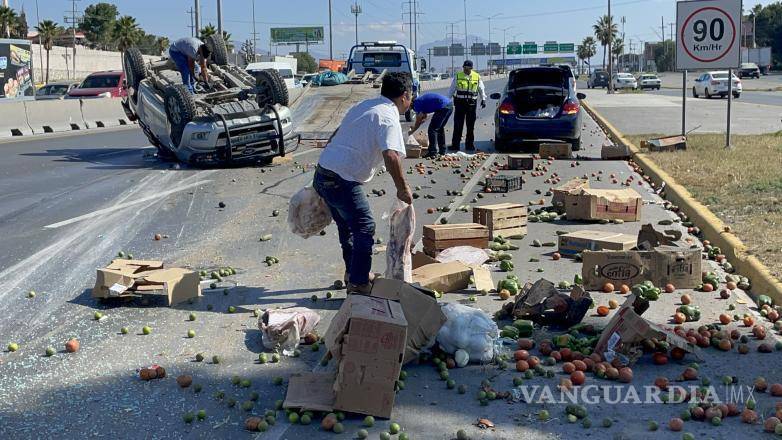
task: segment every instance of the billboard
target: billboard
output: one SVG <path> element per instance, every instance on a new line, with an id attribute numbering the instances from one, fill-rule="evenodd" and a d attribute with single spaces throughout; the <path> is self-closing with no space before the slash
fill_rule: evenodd
<path id="1" fill-rule="evenodd" d="M 283 28 L 271 28 L 271 43 L 278 45 L 307 44 L 320 44 L 324 42 L 324 27 L 287 27 Z"/>
<path id="2" fill-rule="evenodd" d="M 432 54 L 435 56 L 448 56 L 449 54 L 449 50 L 448 46 L 437 46 L 432 48 Z"/>
<path id="3" fill-rule="evenodd" d="M 487 48 L 488 54 L 489 55 L 501 55 L 502 51 L 501 46 L 497 43 L 489 43 Z"/>
<path id="4" fill-rule="evenodd" d="M 0 100 L 11 99 L 17 99 L 25 97 L 34 97 L 35 91 L 33 80 L 32 59 L 31 42 L 26 40 L 22 40 L 0 39 Z"/>
<path id="5" fill-rule="evenodd" d="M 473 43 L 470 50 L 470 54 L 473 56 L 481 56 L 486 55 L 486 47 L 487 46 L 482 43 Z"/>
<path id="6" fill-rule="evenodd" d="M 451 56 L 464 56 L 465 52 L 464 47 L 462 44 L 458 43 L 451 45 L 449 50 Z"/>

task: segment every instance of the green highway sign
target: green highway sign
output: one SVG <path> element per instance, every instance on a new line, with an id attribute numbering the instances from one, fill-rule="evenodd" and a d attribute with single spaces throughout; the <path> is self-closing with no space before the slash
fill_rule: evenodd
<path id="1" fill-rule="evenodd" d="M 522 53 L 525 54 L 537 54 L 538 52 L 538 47 L 536 42 L 524 42 L 523 46 L 522 47 Z"/>
<path id="2" fill-rule="evenodd" d="M 518 42 L 509 42 L 506 49 L 506 53 L 509 55 L 522 54 L 522 47 L 520 43 Z"/>
<path id="3" fill-rule="evenodd" d="M 557 42 L 553 41 L 549 41 L 545 43 L 544 44 L 544 53 L 557 53 L 559 50 L 559 46 Z"/>
<path id="4" fill-rule="evenodd" d="M 575 45 L 572 43 L 560 43 L 559 46 L 559 52 L 562 53 L 571 52 L 575 52 Z"/>
<path id="5" fill-rule="evenodd" d="M 314 44 L 319 44 L 324 42 L 324 27 L 287 27 L 285 28 L 271 28 L 271 40 L 272 44 L 282 45 L 299 44 L 305 44 L 309 43 Z"/>

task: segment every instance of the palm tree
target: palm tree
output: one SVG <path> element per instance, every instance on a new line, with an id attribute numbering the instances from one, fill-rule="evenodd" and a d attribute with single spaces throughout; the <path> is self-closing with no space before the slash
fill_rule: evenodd
<path id="1" fill-rule="evenodd" d="M 619 57 L 623 54 L 624 50 L 624 41 L 620 39 L 618 39 L 612 42 L 612 55 L 616 61 L 614 64 L 615 69 L 619 61 Z"/>
<path id="2" fill-rule="evenodd" d="M 589 36 L 584 38 L 582 42 L 582 46 L 583 46 L 585 50 L 585 54 L 588 64 L 591 70 L 591 57 L 595 56 L 597 51 L 597 43 L 593 37 Z"/>
<path id="3" fill-rule="evenodd" d="M 156 40 L 155 47 L 160 53 L 161 54 L 170 46 L 170 42 L 168 38 L 166 37 L 158 37 Z"/>
<path id="4" fill-rule="evenodd" d="M 225 43 L 227 51 L 229 52 L 233 51 L 234 47 L 234 46 L 231 39 L 232 35 L 226 31 L 224 29 L 222 33 L 223 35 L 223 39 Z"/>
<path id="5" fill-rule="evenodd" d="M 205 40 L 209 36 L 217 34 L 217 30 L 211 23 L 206 26 L 200 30 L 200 34 L 199 36 L 201 40 Z"/>
<path id="6" fill-rule="evenodd" d="M 609 42 L 616 39 L 618 32 L 618 26 L 613 21 L 613 16 L 603 15 L 593 26 L 593 30 L 596 37 L 603 47 L 603 66 L 605 69 L 606 57 L 608 51 L 606 50 Z"/>
<path id="7" fill-rule="evenodd" d="M 17 15 L 15 11 L 9 7 L 5 6 L 0 6 L 0 35 L 10 38 L 11 33 L 11 29 L 16 25 L 17 21 Z"/>
<path id="8" fill-rule="evenodd" d="M 126 49 L 135 45 L 141 36 L 142 31 L 141 30 L 136 22 L 135 18 L 130 16 L 121 16 L 116 22 L 113 31 L 113 39 L 119 51 L 124 52 Z"/>
<path id="9" fill-rule="evenodd" d="M 578 72 L 580 75 L 583 71 L 583 65 L 584 61 L 586 58 L 586 48 L 582 45 L 578 45 L 576 49 L 576 53 L 578 61 Z"/>
<path id="10" fill-rule="evenodd" d="M 60 34 L 61 30 L 56 22 L 49 20 L 44 20 L 35 28 L 39 35 L 39 41 L 43 46 L 46 51 L 46 82 L 49 83 L 49 69 L 50 51 L 53 46 L 54 39 Z"/>

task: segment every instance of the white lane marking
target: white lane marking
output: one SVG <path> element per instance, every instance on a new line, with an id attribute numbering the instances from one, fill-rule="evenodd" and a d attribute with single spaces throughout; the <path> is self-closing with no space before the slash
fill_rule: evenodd
<path id="1" fill-rule="evenodd" d="M 196 182 L 171 189 L 138 199 L 132 201 L 119 203 L 109 207 L 101 209 L 79 216 L 59 222 L 44 226 L 44 228 L 53 229 L 105 214 L 131 206 L 146 202 L 167 196 L 174 193 L 211 182 L 211 180 L 200 180 Z"/>
<path id="2" fill-rule="evenodd" d="M 188 218 L 190 213 L 193 206 L 197 191 L 197 187 L 193 192 L 191 198 L 185 217 L 186 218 Z M 185 228 L 186 224 L 187 223 L 183 222 L 179 232 L 176 239 L 176 243 L 178 244 L 178 241 L 181 237 Z"/>
<path id="3" fill-rule="evenodd" d="M 494 153 L 489 156 L 472 177 L 465 185 L 462 190 L 463 195 L 456 198 L 453 203 L 448 205 L 451 209 L 447 212 L 442 212 L 438 218 L 430 224 L 440 224 L 441 219 L 445 218 L 446 219 L 451 217 L 454 213 L 456 207 L 460 206 L 467 197 L 469 193 L 472 189 L 484 176 L 483 168 L 489 166 L 489 164 L 493 163 L 498 154 Z M 422 248 L 422 238 L 417 241 L 413 247 L 413 249 Z"/>

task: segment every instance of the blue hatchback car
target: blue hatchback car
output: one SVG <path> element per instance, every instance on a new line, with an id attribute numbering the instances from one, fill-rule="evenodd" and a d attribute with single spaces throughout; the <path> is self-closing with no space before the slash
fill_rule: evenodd
<path id="1" fill-rule="evenodd" d="M 549 140 L 569 142 L 572 146 L 572 150 L 576 151 L 580 149 L 582 112 L 579 100 L 587 98 L 584 94 L 575 92 L 575 84 L 567 69 L 555 66 L 516 69 L 510 73 L 507 85 L 502 93 L 493 93 L 490 98 L 500 100 L 495 115 L 495 146 L 498 151 L 507 151 L 526 142 L 535 142 Z"/>

